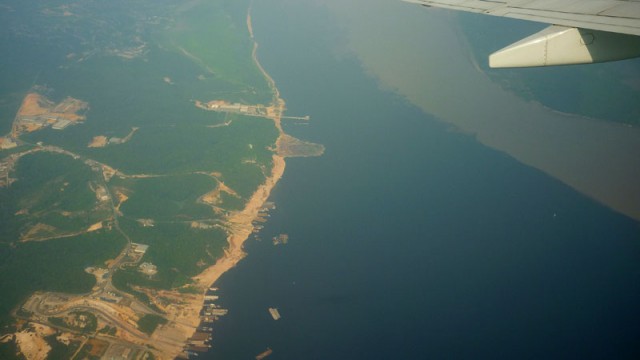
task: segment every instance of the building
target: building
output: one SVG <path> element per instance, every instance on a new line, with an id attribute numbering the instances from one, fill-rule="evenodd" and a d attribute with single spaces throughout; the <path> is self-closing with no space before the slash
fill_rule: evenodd
<path id="1" fill-rule="evenodd" d="M 145 275 L 152 276 L 156 274 L 157 272 L 157 268 L 154 264 L 147 262 L 143 262 L 139 267 L 139 271 L 145 274 Z"/>
<path id="2" fill-rule="evenodd" d="M 149 245 L 140 244 L 136 243 L 132 243 L 131 245 L 134 252 L 140 254 L 145 254 L 149 247 Z"/>
<path id="3" fill-rule="evenodd" d="M 71 124 L 71 121 L 64 119 L 59 119 L 52 125 L 52 129 L 59 130 L 61 130 L 65 128 Z"/>

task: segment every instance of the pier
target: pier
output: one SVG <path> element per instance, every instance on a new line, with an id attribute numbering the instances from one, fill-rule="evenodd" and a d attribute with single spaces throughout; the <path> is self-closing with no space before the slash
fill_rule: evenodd
<path id="1" fill-rule="evenodd" d="M 255 105 L 249 105 L 238 103 L 230 103 L 223 100 L 213 100 L 208 102 L 204 102 L 197 100 L 194 101 L 196 107 L 206 110 L 224 113 L 238 114 L 248 116 L 268 118 L 278 117 L 281 119 L 309 121 L 310 115 L 302 116 L 286 116 L 282 115 L 282 110 L 273 106 Z"/>
<path id="2" fill-rule="evenodd" d="M 310 120 L 310 116 L 308 115 L 305 116 L 283 116 L 279 117 L 282 119 L 297 120 L 309 121 Z"/>

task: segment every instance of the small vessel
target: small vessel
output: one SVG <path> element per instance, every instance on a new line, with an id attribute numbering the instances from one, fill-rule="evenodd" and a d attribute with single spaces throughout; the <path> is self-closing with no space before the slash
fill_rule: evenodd
<path id="1" fill-rule="evenodd" d="M 281 234 L 277 236 L 272 238 L 272 239 L 274 245 L 287 244 L 289 239 L 289 236 L 286 234 Z"/>
<path id="2" fill-rule="evenodd" d="M 270 355 L 273 353 L 272 349 L 268 348 L 265 351 L 259 354 L 256 357 L 255 356 L 256 360 L 261 360 Z"/>
<path id="3" fill-rule="evenodd" d="M 280 319 L 281 317 L 277 308 L 270 308 L 268 309 L 273 319 L 276 320 Z"/>

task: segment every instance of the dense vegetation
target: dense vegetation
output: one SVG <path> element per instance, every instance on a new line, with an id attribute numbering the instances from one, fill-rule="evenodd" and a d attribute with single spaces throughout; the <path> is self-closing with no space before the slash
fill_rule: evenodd
<path id="1" fill-rule="evenodd" d="M 0 243 L 0 311 L 0 325 L 6 325 L 10 319 L 9 314 L 11 310 L 35 291 L 54 291 L 72 293 L 82 293 L 90 291 L 95 282 L 95 277 L 83 271 L 86 267 L 100 265 L 105 261 L 116 256 L 124 245 L 124 240 L 113 233 L 102 231 L 91 233 L 76 237 L 40 242 L 21 243 L 14 247 Z"/>
<path id="2" fill-rule="evenodd" d="M 246 21 L 246 10 L 248 6 L 248 1 L 223 0 L 214 2 L 201 2 L 197 6 L 187 7 L 178 15 L 176 27 L 167 35 L 166 42 L 178 52 L 188 53 L 193 60 L 209 73 L 234 85 L 237 89 L 224 97 L 232 101 L 240 101 L 248 103 L 266 103 L 271 100 L 272 94 L 265 79 L 253 62 L 252 57 L 253 42 L 249 37 Z"/>
<path id="3" fill-rule="evenodd" d="M 96 197 L 89 184 L 96 179 L 96 174 L 87 166 L 81 162 L 62 155 L 38 152 L 23 157 L 19 162 L 14 176 L 20 180 L 8 188 L 0 188 L 0 224 L 0 242 L 15 241 L 30 228 L 39 223 L 50 225 L 60 230 L 52 234 L 79 231 L 105 216 L 105 213 L 93 209 L 96 204 Z"/>
<path id="4" fill-rule="evenodd" d="M 0 343 L 0 359 L 12 359 L 21 360 L 25 359 L 25 357 L 21 355 L 17 356 L 18 350 L 17 344 L 13 342 L 9 342 L 5 343 Z M 61 360 L 64 357 L 60 357 Z"/>
<path id="5" fill-rule="evenodd" d="M 106 214 L 93 210 L 97 199 L 88 184 L 97 178 L 88 166 L 67 156 L 41 152 L 25 156 L 19 162 L 14 176 L 20 179 L 10 187 L 0 189 L 0 264 L 0 315 L 0 325 L 6 325 L 9 320 L 9 312 L 34 291 L 43 290 L 79 293 L 89 291 L 95 282 L 94 277 L 84 272 L 84 267 L 102 264 L 105 260 L 115 257 L 125 243 L 120 235 L 104 231 L 41 242 L 16 243 L 21 235 L 37 224 L 45 224 L 56 229 L 37 233 L 38 236 L 51 236 L 84 230 L 90 224 L 100 219 Z M 22 210 L 23 214 L 15 215 Z"/>
<path id="6" fill-rule="evenodd" d="M 0 14 L 1 28 L 18 28 L 29 36 L 21 37 L 10 31 L 0 32 L 0 43 L 20 42 L 19 56 L 9 55 L 0 59 L 0 77 L 10 82 L 0 82 L 0 129 L 7 130 L 25 94 L 33 83 L 48 85 L 37 89 L 55 102 L 68 95 L 90 103 L 86 121 L 62 130 L 46 129 L 23 135 L 22 139 L 34 144 L 41 141 L 103 163 L 131 175 L 150 174 L 164 176 L 140 178 L 112 178 L 108 184 L 112 193 L 121 192 L 130 197 L 121 206 L 120 226 L 132 241 L 151 245 L 143 260 L 157 265 L 158 273 L 150 277 L 139 272 L 137 265 L 113 273 L 113 284 L 148 303 L 146 294 L 132 290 L 132 285 L 169 289 L 188 285 L 191 277 L 214 263 L 223 253 L 227 235 L 223 223 L 225 212 L 241 208 L 271 170 L 273 149 L 278 133 L 271 120 L 205 111 L 194 106 L 194 100 L 207 101 L 217 99 L 248 104 L 269 103 L 273 93 L 251 57 L 253 45 L 246 28 L 247 0 L 193 1 L 187 3 L 173 0 L 143 1 L 133 2 L 116 0 L 110 4 L 92 1 L 73 4 L 73 17 L 60 16 L 57 3 L 41 1 L 17 4 L 15 15 Z M 95 283 L 94 277 L 83 270 L 90 266 L 104 266 L 104 261 L 116 257 L 126 242 L 115 226 L 111 204 L 98 203 L 94 189 L 103 182 L 100 175 L 78 159 L 63 155 L 40 152 L 22 157 L 14 175 L 19 181 L 0 191 L 0 326 L 10 323 L 10 312 L 35 291 L 88 292 Z M 216 188 L 219 179 L 239 195 L 221 194 L 223 212 L 215 214 L 209 206 L 196 203 L 199 197 Z M 94 136 L 125 137 L 133 127 L 140 127 L 130 141 L 101 148 L 86 147 Z M 53 239 L 40 242 L 18 242 L 20 236 L 39 223 L 46 224 L 38 235 Z M 54 238 L 62 234 L 79 233 L 100 220 L 115 227 L 64 238 Z M 161 321 L 156 317 L 143 317 L 138 324 L 143 331 L 152 332 Z M 207 229 L 193 229 L 191 221 L 206 220 Z M 143 227 L 136 219 L 154 219 L 155 226 Z M 52 354 L 64 354 L 75 349 L 55 347 Z M 130 58 L 122 55 L 139 48 L 143 50 Z M 0 152 L 3 157 L 16 150 Z M 216 172 L 217 180 L 207 174 Z"/>
<path id="7" fill-rule="evenodd" d="M 53 360 L 62 359 L 70 359 L 73 355 L 78 349 L 80 342 L 75 341 L 68 344 L 70 345 L 66 345 L 56 340 L 57 335 L 54 334 L 44 338 L 51 347 L 51 350 L 49 354 L 48 358 Z"/>
<path id="8" fill-rule="evenodd" d="M 205 175 L 197 174 L 193 175 L 182 175 L 141 179 L 136 179 L 131 189 L 130 198 L 121 206 L 121 210 L 127 217 L 140 218 L 151 218 L 157 221 L 185 221 L 212 218 L 213 213 L 210 207 L 196 202 L 199 197 L 215 188 L 217 184 L 213 178 Z"/>
<path id="9" fill-rule="evenodd" d="M 83 311 L 74 311 L 69 314 L 69 317 L 49 317 L 48 320 L 52 324 L 63 327 L 80 332 L 90 334 L 95 332 L 97 328 L 97 319 L 95 315 L 89 312 Z"/>
<path id="10" fill-rule="evenodd" d="M 151 262 L 158 267 L 158 273 L 151 278 L 140 273 L 137 268 L 133 268 L 115 273 L 113 279 L 115 285 L 120 288 L 124 288 L 129 284 L 133 284 L 166 289 L 182 286 L 189 283 L 189 278 L 197 274 L 207 266 L 212 265 L 223 252 L 223 248 L 226 244 L 226 236 L 225 232 L 217 228 L 205 230 L 191 229 L 189 224 L 158 224 L 153 227 L 144 227 L 133 221 L 122 219 L 121 224 L 124 231 L 137 241 L 150 245 L 143 261 Z"/>
<path id="11" fill-rule="evenodd" d="M 236 171 L 246 165 L 244 160 L 255 160 L 260 163 L 270 162 L 271 152 L 266 148 L 274 144 L 277 133 L 272 123 L 264 119 L 239 117 L 228 126 L 209 128 L 198 126 L 186 126 L 141 128 L 131 141 L 125 144 L 96 150 L 92 157 L 127 173 L 138 174 L 144 173 L 157 174 L 177 174 L 196 171 L 217 171 L 225 175 L 230 171 Z"/>
<path id="12" fill-rule="evenodd" d="M 139 329 L 143 332 L 148 334 L 152 334 L 156 327 L 167 322 L 167 320 L 159 316 L 151 314 L 146 314 L 139 319 L 137 324 Z"/>

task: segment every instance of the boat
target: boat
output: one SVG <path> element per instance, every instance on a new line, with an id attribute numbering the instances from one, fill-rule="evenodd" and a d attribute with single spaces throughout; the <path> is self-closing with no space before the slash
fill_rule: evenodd
<path id="1" fill-rule="evenodd" d="M 270 313 L 273 319 L 276 320 L 280 319 L 281 317 L 277 308 L 269 308 L 268 310 Z"/>

